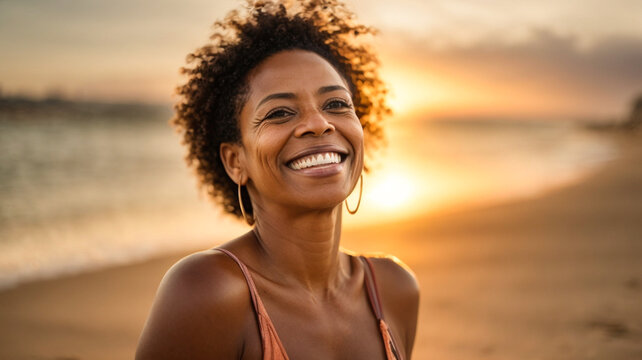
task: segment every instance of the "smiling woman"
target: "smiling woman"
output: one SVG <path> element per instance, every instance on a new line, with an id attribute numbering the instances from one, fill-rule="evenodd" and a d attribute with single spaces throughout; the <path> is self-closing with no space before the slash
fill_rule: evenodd
<path id="1" fill-rule="evenodd" d="M 289 6 L 271 2 L 252 3 L 245 15 L 234 12 L 218 24 L 213 43 L 190 55 L 195 65 L 185 70 L 190 80 L 178 90 L 184 99 L 177 107 L 176 123 L 189 149 L 188 162 L 196 168 L 201 183 L 227 210 L 255 226 L 251 231 L 217 248 L 189 255 L 171 268 L 164 278 L 139 344 L 137 359 L 405 359 L 411 356 L 417 319 L 418 289 L 414 275 L 395 257 L 364 257 L 340 250 L 342 205 L 363 174 L 365 146 L 380 138 L 380 121 L 387 111 L 374 55 L 355 40 L 372 29 L 354 23 L 352 14 L 336 1 L 308 0 Z"/>

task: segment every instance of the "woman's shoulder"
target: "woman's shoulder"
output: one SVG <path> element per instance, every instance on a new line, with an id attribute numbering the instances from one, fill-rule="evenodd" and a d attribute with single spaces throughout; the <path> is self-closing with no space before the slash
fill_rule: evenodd
<path id="1" fill-rule="evenodd" d="M 419 293 L 419 286 L 416 277 L 410 268 L 398 258 L 392 255 L 384 254 L 368 254 L 367 257 L 373 265 L 376 280 L 381 291 L 388 290 L 398 294 L 400 298 L 410 298 L 417 297 Z"/>
<path id="2" fill-rule="evenodd" d="M 137 359 L 185 358 L 187 353 L 189 358 L 227 356 L 241 348 L 247 317 L 252 315 L 251 301 L 246 281 L 238 265 L 228 255 L 216 250 L 204 250 L 190 255 L 180 260 L 170 268 L 161 282 L 149 318 L 142 335 L 137 353 Z"/>
<path id="3" fill-rule="evenodd" d="M 195 302 L 200 305 L 211 307 L 233 305 L 243 298 L 249 298 L 247 285 L 240 267 L 231 257 L 216 249 L 210 249 L 191 254 L 181 259 L 168 270 L 160 284 L 158 295 L 162 295 L 173 298 L 180 303 L 187 302 Z"/>
<path id="4" fill-rule="evenodd" d="M 237 263 L 229 256 L 217 249 L 209 249 L 190 254 L 177 262 L 167 271 L 161 283 L 161 289 L 165 286 L 194 286 L 197 291 L 204 287 L 210 290 L 225 290 L 221 287 L 237 287 L 239 283 L 245 284 L 244 277 Z"/>

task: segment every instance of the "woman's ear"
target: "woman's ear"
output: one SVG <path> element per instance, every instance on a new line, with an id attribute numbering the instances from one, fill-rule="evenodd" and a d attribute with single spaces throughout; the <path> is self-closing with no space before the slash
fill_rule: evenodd
<path id="1" fill-rule="evenodd" d="M 244 185 L 246 181 L 246 174 L 244 166 L 242 150 L 242 146 L 237 143 L 232 143 L 226 142 L 221 144 L 219 150 L 220 157 L 228 175 L 232 180 L 238 184 Z"/>

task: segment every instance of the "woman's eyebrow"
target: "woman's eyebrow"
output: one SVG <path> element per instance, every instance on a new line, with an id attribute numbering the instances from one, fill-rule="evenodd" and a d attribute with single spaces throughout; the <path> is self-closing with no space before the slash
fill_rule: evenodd
<path id="1" fill-rule="evenodd" d="M 271 94 L 262 99 L 257 105 L 256 109 L 267 101 L 275 99 L 293 99 L 297 96 L 293 93 L 289 92 L 287 93 L 277 93 Z M 342 90 L 350 94 L 351 94 L 346 88 L 340 85 L 332 85 L 328 86 L 324 86 L 320 88 L 317 92 L 318 95 L 338 90 Z"/>
<path id="2" fill-rule="evenodd" d="M 322 94 L 338 90 L 342 90 L 347 92 L 347 93 L 351 95 L 350 91 L 349 91 L 344 87 L 340 85 L 333 85 L 329 86 L 325 86 L 318 89 L 317 94 Z"/>
<path id="3" fill-rule="evenodd" d="M 296 97 L 294 93 L 275 93 L 267 96 L 260 101 L 257 105 L 255 109 L 256 109 L 264 103 L 270 100 L 275 99 L 293 99 Z"/>

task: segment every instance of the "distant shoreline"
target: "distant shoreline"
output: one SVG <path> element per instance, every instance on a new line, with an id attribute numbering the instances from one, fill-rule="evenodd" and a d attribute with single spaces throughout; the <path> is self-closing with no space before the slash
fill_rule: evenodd
<path id="1" fill-rule="evenodd" d="M 78 116 L 89 115 L 95 116 L 100 115 L 115 117 L 138 117 L 161 116 L 168 119 L 171 115 L 172 109 L 170 104 L 137 102 L 111 102 L 75 100 L 54 97 L 48 98 L 37 98 L 22 96 L 17 96 L 13 97 L 0 97 L 0 115 L 4 115 L 0 119 L 12 119 L 14 115 L 18 119 L 23 119 L 25 115 L 32 115 L 36 114 L 47 115 L 64 115 L 73 114 Z"/>

